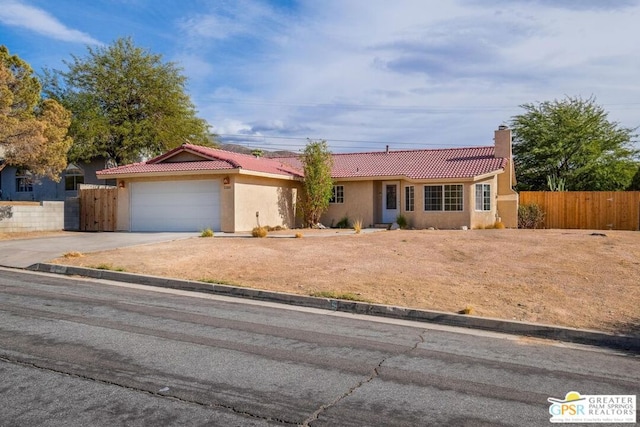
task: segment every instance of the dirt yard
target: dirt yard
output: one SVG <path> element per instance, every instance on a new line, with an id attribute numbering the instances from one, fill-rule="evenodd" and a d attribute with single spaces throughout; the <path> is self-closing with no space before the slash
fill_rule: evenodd
<path id="1" fill-rule="evenodd" d="M 216 237 L 191 239 L 57 259 L 57 263 L 95 267 L 120 268 L 130 272 L 206 281 L 309 295 L 321 291 L 352 294 L 361 299 L 379 303 L 455 312 L 471 307 L 475 315 L 599 330 L 640 336 L 640 232 L 561 230 L 384 231 L 364 234 L 339 234 L 334 230 L 295 230 L 303 233 L 304 238 L 293 238 L 293 231 L 270 233 L 281 238 Z"/>

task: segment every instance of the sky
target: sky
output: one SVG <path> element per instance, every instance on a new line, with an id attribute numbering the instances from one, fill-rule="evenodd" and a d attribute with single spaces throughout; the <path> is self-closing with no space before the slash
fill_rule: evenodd
<path id="1" fill-rule="evenodd" d="M 268 150 L 301 150 L 309 140 L 326 140 L 332 152 L 347 152 L 407 149 L 493 145 L 493 131 L 524 111 L 520 105 L 573 97 L 592 98 L 609 113 L 609 119 L 631 129 L 640 126 L 640 0 L 137 0 L 0 0 L 0 41 L 40 73 L 43 68 L 66 70 L 64 61 L 87 56 L 87 48 L 106 47 L 119 37 L 131 37 L 136 45 L 177 64 L 188 79 L 187 90 L 198 111 L 222 141 Z"/>

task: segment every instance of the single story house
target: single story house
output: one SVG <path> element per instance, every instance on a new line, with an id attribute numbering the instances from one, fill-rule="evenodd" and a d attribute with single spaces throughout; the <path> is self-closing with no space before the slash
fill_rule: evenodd
<path id="1" fill-rule="evenodd" d="M 60 175 L 60 180 L 57 182 L 48 178 L 34 175 L 28 169 L 7 165 L 2 158 L 2 154 L 0 151 L 0 200 L 9 201 L 63 201 L 71 197 L 76 197 L 78 188 L 82 184 L 107 185 L 114 184 L 111 182 L 97 179 L 96 172 L 108 166 L 104 158 L 97 159 L 87 162 L 70 163 Z"/>
<path id="2" fill-rule="evenodd" d="M 346 216 L 353 220 L 360 219 L 365 226 L 381 223 L 393 223 L 399 215 L 404 215 L 411 227 L 452 229 L 465 226 L 472 228 L 489 226 L 500 220 L 508 227 L 517 227 L 518 196 L 514 190 L 515 180 L 511 147 L 511 131 L 504 125 L 495 131 L 494 146 L 481 147 L 333 154 L 332 176 L 335 184 L 329 210 L 320 218 L 323 225 L 330 226 Z M 258 225 L 295 227 L 300 222 L 296 217 L 296 202 L 303 178 L 302 165 L 298 157 L 263 158 L 189 144 L 185 144 L 148 161 L 97 171 L 98 179 L 115 179 L 118 188 L 117 229 L 123 231 L 197 231 L 207 228 L 226 232 L 247 231 Z"/>

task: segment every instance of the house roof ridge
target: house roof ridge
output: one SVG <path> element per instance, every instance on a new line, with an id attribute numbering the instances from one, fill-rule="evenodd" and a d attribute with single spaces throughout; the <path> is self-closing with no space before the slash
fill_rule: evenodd
<path id="1" fill-rule="evenodd" d="M 334 156 L 366 155 L 371 154 L 387 154 L 398 153 L 421 152 L 449 151 L 456 150 L 491 149 L 495 147 L 491 145 L 485 145 L 481 146 L 456 147 L 436 148 L 417 148 L 413 149 L 389 150 L 388 152 L 384 150 L 382 151 L 360 151 L 354 152 L 334 153 L 330 153 Z M 299 158 L 303 156 L 303 154 L 298 155 L 280 156 L 270 157 L 272 159 L 276 159 Z"/>

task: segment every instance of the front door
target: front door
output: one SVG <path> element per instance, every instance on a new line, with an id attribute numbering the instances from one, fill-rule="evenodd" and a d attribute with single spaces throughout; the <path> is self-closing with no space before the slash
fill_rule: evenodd
<path id="1" fill-rule="evenodd" d="M 382 218 L 384 223 L 394 223 L 399 213 L 399 182 L 383 182 Z"/>

